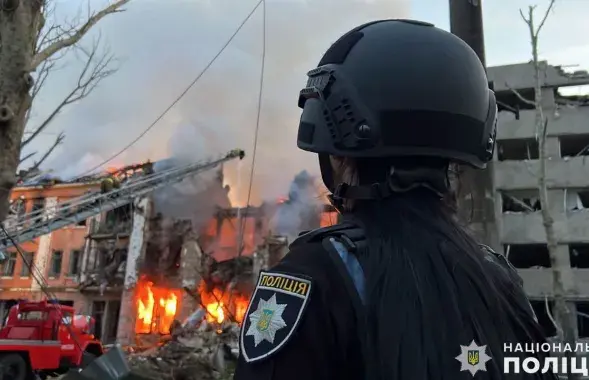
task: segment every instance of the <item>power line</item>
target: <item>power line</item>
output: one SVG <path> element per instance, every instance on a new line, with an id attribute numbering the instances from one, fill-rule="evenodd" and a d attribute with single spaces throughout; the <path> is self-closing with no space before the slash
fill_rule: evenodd
<path id="1" fill-rule="evenodd" d="M 201 78 L 226 49 L 252 16 L 258 8 L 265 0 L 259 0 L 258 2 L 222 47 L 220 50 L 197 76 L 174 101 L 139 135 L 122 149 L 101 163 L 77 176 L 74 179 L 78 179 L 91 173 L 120 155 L 132 146 L 150 131 L 188 92 Z"/>
<path id="2" fill-rule="evenodd" d="M 265 0 L 262 0 L 262 55 L 259 86 L 257 110 L 256 122 L 253 145 L 252 156 L 252 162 L 249 179 L 249 184 L 246 205 L 246 213 L 249 208 L 252 190 L 254 172 L 255 168 L 257 150 L 262 106 L 266 55 L 266 4 Z M 242 215 L 240 222 L 240 231 L 238 249 L 238 257 L 243 253 L 243 243 L 245 230 L 245 226 L 247 219 L 244 220 Z"/>

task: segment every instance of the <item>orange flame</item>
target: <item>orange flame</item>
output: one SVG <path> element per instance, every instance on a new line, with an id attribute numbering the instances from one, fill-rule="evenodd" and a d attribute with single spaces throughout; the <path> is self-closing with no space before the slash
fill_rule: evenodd
<path id="1" fill-rule="evenodd" d="M 211 291 L 206 291 L 202 284 L 200 294 L 201 300 L 207 311 L 206 318 L 207 322 L 220 324 L 227 319 L 234 321 L 241 324 L 245 316 L 249 302 L 249 298 L 237 293 L 223 290 L 216 288 Z"/>
<path id="2" fill-rule="evenodd" d="M 171 325 L 175 318 L 178 307 L 178 302 L 180 295 L 179 291 L 164 288 L 154 287 L 151 281 L 140 280 L 136 287 L 136 296 L 137 312 L 135 329 L 136 333 L 145 334 L 153 333 L 168 334 Z"/>

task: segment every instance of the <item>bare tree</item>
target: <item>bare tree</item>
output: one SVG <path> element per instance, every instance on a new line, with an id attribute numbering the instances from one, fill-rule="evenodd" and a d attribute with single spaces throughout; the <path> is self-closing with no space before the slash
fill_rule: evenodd
<path id="1" fill-rule="evenodd" d="M 576 329 L 575 325 L 576 313 L 569 308 L 566 299 L 565 278 L 566 274 L 560 264 L 558 245 L 558 240 L 555 230 L 549 202 L 546 178 L 546 166 L 547 158 L 546 142 L 549 122 L 544 112 L 542 102 L 542 78 L 546 65 L 540 61 L 538 55 L 539 35 L 548 17 L 554 6 L 555 0 L 550 0 L 549 5 L 539 23 L 536 23 L 535 16 L 536 6 L 529 6 L 527 14 L 520 10 L 520 15 L 528 27 L 532 53 L 532 62 L 534 73 L 534 100 L 527 99 L 517 92 L 513 91 L 521 101 L 533 106 L 535 110 L 535 125 L 539 151 L 539 169 L 537 174 L 539 195 L 541 207 L 541 212 L 552 269 L 555 323 L 559 339 L 562 343 L 569 344 L 574 350 L 576 341 Z M 578 374 L 569 373 L 567 378 L 572 379 L 580 378 Z M 566 352 L 570 356 L 574 356 L 575 352 Z"/>
<path id="2" fill-rule="evenodd" d="M 36 152 L 21 157 L 21 149 L 38 137 L 65 107 L 84 98 L 106 77 L 112 74 L 115 70 L 112 66 L 113 56 L 107 52 L 99 52 L 99 38 L 88 51 L 78 44 L 89 30 L 107 15 L 119 12 L 131 0 L 116 0 L 98 12 L 93 12 L 89 9 L 84 21 L 65 22 L 59 25 L 46 25 L 46 19 L 50 19 L 51 5 L 50 0 L 2 0 L 0 4 L 0 222 L 7 216 L 9 194 L 17 179 L 16 171 L 19 165 L 35 156 Z M 85 64 L 72 91 L 68 93 L 46 119 L 25 132 L 35 98 L 60 59 L 67 52 L 73 50 L 85 55 Z M 35 171 L 42 163 L 64 139 L 63 133 L 59 133 L 54 142 L 31 166 L 28 171 Z"/>

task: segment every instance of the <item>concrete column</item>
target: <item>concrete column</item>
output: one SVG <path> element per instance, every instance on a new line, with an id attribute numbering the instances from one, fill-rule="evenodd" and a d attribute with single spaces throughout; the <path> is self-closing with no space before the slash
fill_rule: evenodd
<path id="1" fill-rule="evenodd" d="M 139 200 L 136 204 L 133 216 L 132 228 L 127 256 L 125 272 L 124 288 L 121 299 L 121 304 L 117 332 L 117 341 L 124 345 L 133 344 L 135 337 L 135 328 L 137 308 L 135 293 L 135 286 L 138 280 L 138 262 L 145 257 L 145 252 L 147 240 L 146 237 L 149 225 L 147 221 L 152 209 L 152 203 L 148 197 Z"/>
<path id="2" fill-rule="evenodd" d="M 549 160 L 552 159 L 560 159 L 560 141 L 558 137 L 547 136 L 546 141 L 546 154 Z"/>
<path id="3" fill-rule="evenodd" d="M 556 106 L 554 92 L 552 88 L 543 88 L 542 91 L 542 97 L 541 104 L 546 114 L 550 113 L 554 108 Z"/>
<path id="4" fill-rule="evenodd" d="M 51 255 L 51 242 L 52 234 L 50 233 L 40 237 L 37 251 L 34 257 L 34 266 L 38 272 L 40 272 L 41 276 L 46 276 L 47 272 L 47 268 Z M 58 203 L 56 197 L 45 198 L 45 206 L 43 214 L 44 218 L 52 218 L 55 214 Z M 36 281 L 32 281 L 31 290 L 33 293 L 41 290 L 41 285 Z"/>
<path id="5" fill-rule="evenodd" d="M 560 269 L 563 275 L 563 281 L 566 294 L 574 294 L 577 292 L 572 269 L 570 265 L 569 247 L 565 244 L 560 244 L 557 249 L 558 253 L 556 259 L 555 267 Z"/>
<path id="6" fill-rule="evenodd" d="M 555 221 L 561 220 L 565 217 L 565 213 L 566 201 L 566 194 L 565 189 L 548 189 L 547 194 L 548 192 L 548 199 L 550 208 L 549 208 Z"/>
<path id="7" fill-rule="evenodd" d="M 186 235 L 184 241 L 181 256 L 181 263 L 180 272 L 181 284 L 183 288 L 187 288 L 196 293 L 198 287 L 205 269 L 203 266 L 205 265 L 202 251 L 198 243 L 196 234 L 192 232 Z M 180 302 L 181 302 L 179 312 L 177 312 L 176 319 L 182 321 L 186 318 L 199 307 L 199 300 L 194 299 L 189 293 L 183 292 Z"/>
<path id="8" fill-rule="evenodd" d="M 124 289 L 121 299 L 121 307 L 119 317 L 117 331 L 117 342 L 123 345 L 129 345 L 134 343 L 135 336 L 136 310 L 136 302 L 134 289 Z"/>
<path id="9" fill-rule="evenodd" d="M 148 228 L 147 218 L 150 214 L 152 206 L 149 198 L 142 198 L 138 203 L 133 215 L 133 222 L 128 251 L 127 255 L 125 275 L 124 285 L 125 289 L 132 289 L 138 281 L 138 270 L 137 265 L 139 260 L 145 256 L 146 242 L 145 238 Z"/>

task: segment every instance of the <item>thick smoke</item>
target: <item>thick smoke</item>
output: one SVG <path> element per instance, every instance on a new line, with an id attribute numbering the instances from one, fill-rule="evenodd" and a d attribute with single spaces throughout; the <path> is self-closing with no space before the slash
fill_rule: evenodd
<path id="1" fill-rule="evenodd" d="M 271 229 L 275 234 L 288 237 L 289 241 L 294 240 L 301 231 L 314 229 L 320 227 L 320 214 L 322 210 L 323 203 L 318 195 L 316 183 L 317 179 L 306 171 L 303 171 L 296 175 L 290 186 L 288 197 L 279 207 L 271 221 Z"/>
<path id="2" fill-rule="evenodd" d="M 223 186 L 223 175 L 222 166 L 215 170 L 210 170 L 185 179 L 180 183 L 162 188 L 156 191 L 153 198 L 156 212 L 160 212 L 163 216 L 179 219 L 191 220 L 194 228 L 200 228 L 214 213 L 218 207 L 227 208 L 231 206 L 228 195 L 229 188 Z M 178 128 L 169 143 L 169 150 L 171 158 L 156 162 L 154 166 L 156 173 L 172 167 L 183 166 L 206 158 L 207 147 L 198 130 L 192 125 L 186 124 Z M 185 141 L 193 141 L 189 146 Z"/>
<path id="3" fill-rule="evenodd" d="M 137 136 L 166 108 L 197 75 L 218 51 L 255 4 L 255 0 L 188 1 L 184 0 L 137 0 L 128 4 L 126 12 L 113 15 L 102 21 L 82 42 L 88 45 L 98 32 L 120 61 L 120 69 L 113 77 L 106 79 L 92 95 L 65 111 L 46 132 L 66 131 L 66 140 L 45 167 L 70 175 L 85 170 L 81 166 L 94 166 L 118 151 Z M 342 34 L 356 25 L 375 19 L 407 17 L 409 0 L 267 0 L 267 48 L 263 103 L 252 197 L 253 204 L 283 194 L 294 174 L 305 168 L 317 174 L 315 155 L 298 151 L 296 147 L 296 132 L 300 111 L 296 105 L 299 90 L 305 83 L 305 73 L 316 65 L 322 53 Z M 261 62 L 262 13 L 260 8 L 215 64 L 176 106 L 136 144 L 106 166 L 135 163 L 149 159 L 156 161 L 173 155 L 167 142 L 186 124 L 195 127 L 193 135 L 180 141 L 188 151 L 199 145 L 198 157 L 219 153 L 238 147 L 246 151 L 242 172 L 243 184 L 233 192 L 232 198 L 241 204 L 245 203 L 251 163 Z M 55 73 L 37 102 L 34 114 L 38 122 L 71 87 L 81 65 L 71 56 L 67 67 Z M 76 14 L 79 2 L 57 2 L 58 18 Z M 227 181 L 234 189 L 237 185 L 237 165 L 232 163 L 226 166 Z M 31 150 L 50 144 L 54 135 L 45 135 Z M 107 0 L 90 0 L 95 9 L 105 4 Z"/>

